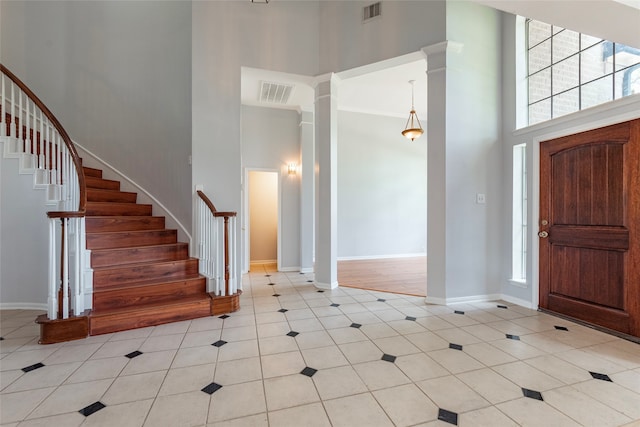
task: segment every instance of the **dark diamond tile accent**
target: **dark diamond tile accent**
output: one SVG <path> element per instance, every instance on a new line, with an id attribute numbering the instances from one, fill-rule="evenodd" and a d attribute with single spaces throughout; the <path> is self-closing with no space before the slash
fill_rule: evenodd
<path id="1" fill-rule="evenodd" d="M 298 274 L 303 275 L 306 273 L 301 272 Z"/>
<path id="2" fill-rule="evenodd" d="M 308 283 L 313 283 L 313 280 L 307 280 Z"/>
<path id="3" fill-rule="evenodd" d="M 43 367 L 46 366 L 42 363 L 38 363 L 22 368 L 22 371 L 26 373 Z"/>
<path id="4" fill-rule="evenodd" d="M 271 277 L 271 275 L 270 274 L 266 274 L 265 277 Z"/>
<path id="5" fill-rule="evenodd" d="M 272 295 L 275 297 L 279 297 L 280 295 L 281 294 L 276 294 L 278 293 Z"/>
<path id="6" fill-rule="evenodd" d="M 568 328 L 567 328 L 563 326 L 554 326 L 556 330 L 568 331 Z"/>
<path id="7" fill-rule="evenodd" d="M 89 405 L 84 408 L 80 409 L 78 412 L 87 417 L 100 410 L 106 407 L 107 406 L 102 403 L 98 401 Z"/>
<path id="8" fill-rule="evenodd" d="M 286 334 L 286 335 L 291 337 L 295 337 L 295 336 L 299 335 L 299 333 L 295 331 L 291 331 Z"/>
<path id="9" fill-rule="evenodd" d="M 306 376 L 311 377 L 317 372 L 317 369 L 312 368 L 308 367 L 305 367 L 300 373 Z"/>
<path id="10" fill-rule="evenodd" d="M 352 323 L 350 326 L 350 327 L 355 328 L 359 328 L 363 325 L 356 323 Z"/>
<path id="11" fill-rule="evenodd" d="M 396 356 L 391 355 L 384 353 L 381 359 L 381 360 L 389 362 L 394 363 L 396 359 Z"/>
<path id="12" fill-rule="evenodd" d="M 334 307 L 339 307 L 340 305 L 341 304 L 333 303 L 329 306 Z"/>
<path id="13" fill-rule="evenodd" d="M 506 338 L 514 340 L 520 340 L 520 337 L 518 335 L 506 334 Z"/>
<path id="14" fill-rule="evenodd" d="M 508 309 L 508 307 L 504 305 L 497 305 L 498 308 L 504 309 Z"/>
<path id="15" fill-rule="evenodd" d="M 227 342 L 223 340 L 219 340 L 215 342 L 210 345 L 217 347 L 220 347 L 226 344 L 227 344 Z"/>
<path id="16" fill-rule="evenodd" d="M 324 293 L 324 290 L 317 290 L 317 293 Z"/>
<path id="17" fill-rule="evenodd" d="M 411 316 L 407 316 L 406 315 L 405 320 L 412 321 L 416 321 L 416 317 Z"/>
<path id="18" fill-rule="evenodd" d="M 132 359 L 139 356 L 143 354 L 143 352 L 139 351 L 135 351 L 125 355 L 126 358 Z"/>
<path id="19" fill-rule="evenodd" d="M 602 380 L 604 381 L 613 382 L 608 375 L 594 372 L 589 371 L 589 372 L 594 379 Z"/>
<path id="20" fill-rule="evenodd" d="M 229 318 L 230 316 L 225 314 L 221 316 L 219 316 L 219 318 L 224 320 L 225 319 Z"/>
<path id="21" fill-rule="evenodd" d="M 200 390 L 202 391 L 210 395 L 211 395 L 223 387 L 223 386 L 214 382 L 213 382 Z"/>
<path id="22" fill-rule="evenodd" d="M 283 308 L 279 310 L 278 311 L 278 312 L 283 313 L 287 312 L 288 310 Z"/>
<path id="23" fill-rule="evenodd" d="M 543 401 L 543 398 L 540 392 L 533 390 L 522 388 L 523 395 L 526 397 L 534 399 L 541 401 Z"/>
<path id="24" fill-rule="evenodd" d="M 440 420 L 450 424 L 457 425 L 458 425 L 458 414 L 454 412 L 439 408 L 438 415 L 438 420 Z"/>
<path id="25" fill-rule="evenodd" d="M 455 310 L 454 313 L 457 314 L 463 315 L 466 313 L 463 311 Z"/>
<path id="26" fill-rule="evenodd" d="M 271 283 L 273 282 L 267 284 L 270 286 L 274 286 L 275 284 L 276 283 Z"/>
<path id="27" fill-rule="evenodd" d="M 450 343 L 449 346 L 450 349 L 458 350 L 462 351 L 463 350 L 463 346 L 458 344 Z"/>
<path id="28" fill-rule="evenodd" d="M 0 337 L 0 341 L 4 340 L 4 337 Z"/>
<path id="29" fill-rule="evenodd" d="M 386 299 L 378 298 L 380 299 L 377 299 L 378 302 L 386 302 Z"/>

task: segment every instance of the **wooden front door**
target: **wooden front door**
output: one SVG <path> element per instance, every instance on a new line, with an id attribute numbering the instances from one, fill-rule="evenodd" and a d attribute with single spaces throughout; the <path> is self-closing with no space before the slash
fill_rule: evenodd
<path id="1" fill-rule="evenodd" d="M 539 236 L 540 256 L 540 307 L 552 311 L 631 335 L 640 336 L 640 119 L 543 142 L 540 149 L 541 164 Z"/>

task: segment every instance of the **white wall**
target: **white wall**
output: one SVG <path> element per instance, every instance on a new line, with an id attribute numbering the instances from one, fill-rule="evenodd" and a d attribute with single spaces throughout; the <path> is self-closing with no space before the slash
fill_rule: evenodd
<path id="1" fill-rule="evenodd" d="M 277 258 L 278 205 L 278 172 L 256 171 L 250 171 L 248 183 L 249 201 L 249 206 L 250 258 L 251 262 L 275 262 Z"/>
<path id="2" fill-rule="evenodd" d="M 54 113 L 73 139 L 121 171 L 151 193 L 191 230 L 191 169 L 188 162 L 191 151 L 191 3 L 180 1 L 131 1 L 125 2 L 103 1 L 80 2 L 74 1 L 33 1 L 23 2 L 1 1 L 0 60 L 32 89 Z"/>
<path id="3" fill-rule="evenodd" d="M 338 258 L 375 257 L 425 253 L 426 249 L 427 165 L 426 161 L 427 139 L 421 138 L 411 142 L 401 135 L 406 119 L 342 111 L 338 113 Z"/>
<path id="4" fill-rule="evenodd" d="M 300 156 L 300 135 L 299 126 L 300 118 L 298 113 L 294 111 L 260 107 L 242 106 L 242 168 L 260 168 L 280 171 L 280 180 L 277 184 L 280 190 L 280 194 L 281 236 L 281 269 L 296 269 L 300 267 L 300 175 L 288 175 L 287 165 L 292 162 L 298 163 Z M 223 208 L 214 200 L 219 210 Z M 251 256 L 252 260 L 261 258 L 255 258 L 252 251 Z"/>
<path id="5" fill-rule="evenodd" d="M 46 212 L 52 208 L 45 205 L 46 195 L 44 190 L 33 190 L 33 174 L 20 175 L 18 169 L 18 159 L 11 158 L 5 159 L 0 152 L 0 304 L 0 308 L 46 308 L 48 290 L 48 231 L 49 223 Z M 0 151 L 4 145 L 0 143 Z"/>

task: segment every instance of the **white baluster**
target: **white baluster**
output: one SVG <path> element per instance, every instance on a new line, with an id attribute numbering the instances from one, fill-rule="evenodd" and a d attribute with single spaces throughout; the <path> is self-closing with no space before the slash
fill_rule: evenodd
<path id="1" fill-rule="evenodd" d="M 25 146 L 28 147 L 28 153 L 36 154 L 33 149 L 31 144 L 30 127 L 31 126 L 30 122 L 30 100 L 28 96 L 25 96 L 25 100 L 26 104 L 25 109 L 25 128 L 24 132 L 26 132 L 25 137 Z M 36 168 L 37 166 L 37 160 L 36 162 Z"/>
<path id="2" fill-rule="evenodd" d="M 26 145 L 23 145 L 24 137 L 24 129 L 23 124 L 24 126 L 23 111 L 23 92 L 18 87 L 18 112 L 17 117 L 18 117 L 17 121 L 19 125 L 17 133 L 19 139 L 19 143 L 23 148 L 23 152 L 28 153 Z"/>
<path id="3" fill-rule="evenodd" d="M 69 219 L 65 218 L 61 221 L 63 221 L 63 232 L 62 237 L 63 241 L 62 268 L 62 288 L 63 292 L 62 311 L 62 318 L 66 320 L 69 316 L 69 245 L 68 241 L 69 227 Z"/>
<path id="4" fill-rule="evenodd" d="M 4 74 L 0 74 L 0 82 L 1 104 L 0 104 L 2 112 L 0 119 L 0 137 L 7 137 L 6 126 L 6 113 L 7 115 L 6 106 L 5 83 L 5 78 Z"/>
<path id="5" fill-rule="evenodd" d="M 38 168 L 46 170 L 46 163 L 44 151 L 44 147 L 43 138 L 41 134 L 39 139 L 38 136 L 37 115 L 36 106 L 34 102 L 33 107 L 33 136 L 35 140 L 38 144 L 39 148 L 38 152 L 40 153 L 38 157 Z"/>
<path id="6" fill-rule="evenodd" d="M 48 317 L 51 321 L 57 319 L 58 294 L 57 289 L 58 277 L 56 273 L 57 271 L 56 265 L 57 261 L 56 246 L 56 221 L 58 220 L 52 218 L 49 222 L 49 272 L 48 307 Z"/>
<path id="7" fill-rule="evenodd" d="M 11 105 L 10 112 L 11 116 L 10 118 L 11 122 L 10 131 L 10 135 L 12 138 L 16 138 L 15 114 L 15 86 L 13 82 L 11 82 Z"/>

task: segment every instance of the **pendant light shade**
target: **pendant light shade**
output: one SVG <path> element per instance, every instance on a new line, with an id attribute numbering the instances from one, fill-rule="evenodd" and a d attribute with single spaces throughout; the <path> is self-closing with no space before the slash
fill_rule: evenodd
<path id="1" fill-rule="evenodd" d="M 424 132 L 421 125 L 414 107 L 414 86 L 415 80 L 410 80 L 409 82 L 412 87 L 412 104 L 410 114 L 406 124 L 405 129 L 400 133 L 404 136 L 412 141 L 421 136 Z"/>

